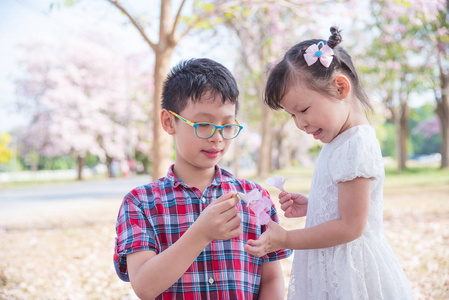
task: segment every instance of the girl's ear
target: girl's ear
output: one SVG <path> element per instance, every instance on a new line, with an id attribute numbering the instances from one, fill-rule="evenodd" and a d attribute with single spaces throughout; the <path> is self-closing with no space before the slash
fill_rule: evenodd
<path id="1" fill-rule="evenodd" d="M 335 80 L 335 82 L 337 90 L 338 97 L 342 100 L 347 98 L 351 90 L 351 85 L 350 81 L 346 76 L 342 75 L 338 75 Z"/>
<path id="2" fill-rule="evenodd" d="M 174 135 L 175 133 L 174 123 L 175 121 L 172 115 L 168 110 L 164 109 L 161 112 L 161 123 L 164 130 L 170 135 Z"/>

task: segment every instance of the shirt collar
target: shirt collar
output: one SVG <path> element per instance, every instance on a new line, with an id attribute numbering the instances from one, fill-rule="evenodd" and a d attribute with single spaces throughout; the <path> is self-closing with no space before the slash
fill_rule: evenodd
<path id="1" fill-rule="evenodd" d="M 220 168 L 218 164 L 214 166 L 216 171 L 214 178 L 211 184 L 211 185 L 215 186 L 219 186 L 221 185 L 223 181 L 227 181 L 229 177 L 233 178 L 233 175 L 224 169 Z M 168 180 L 172 182 L 173 187 L 177 187 L 181 185 L 185 187 L 190 187 L 179 179 L 173 172 L 174 164 L 172 164 L 169 169 L 166 176 Z"/>

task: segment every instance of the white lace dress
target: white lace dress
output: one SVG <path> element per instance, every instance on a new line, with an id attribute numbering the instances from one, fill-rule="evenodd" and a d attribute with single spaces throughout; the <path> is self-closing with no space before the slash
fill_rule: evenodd
<path id="1" fill-rule="evenodd" d="M 357 177 L 374 178 L 371 185 L 371 195 L 368 220 L 363 235 L 354 241 L 341 245 L 327 248 L 295 251 L 288 294 L 288 299 L 311 299 L 315 300 L 324 299 L 360 300 L 365 299 L 413 299 L 409 283 L 401 267 L 386 238 L 383 227 L 383 195 L 384 167 L 379 144 L 376 138 L 374 127 L 367 125 L 362 125 L 351 128 L 339 135 L 331 142 L 324 145 L 317 161 L 310 191 L 306 227 L 314 226 L 327 221 L 339 218 L 338 207 L 338 182 L 343 182 L 351 180 Z"/>

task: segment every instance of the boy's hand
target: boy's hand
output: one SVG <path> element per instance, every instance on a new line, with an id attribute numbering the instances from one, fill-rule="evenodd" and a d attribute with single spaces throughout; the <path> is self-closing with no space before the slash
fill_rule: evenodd
<path id="1" fill-rule="evenodd" d="M 240 201 L 233 193 L 229 193 L 222 196 L 213 201 L 201 214 L 195 223 L 201 227 L 200 232 L 204 234 L 205 237 L 209 242 L 215 240 L 227 240 L 238 236 L 243 233 L 243 228 L 236 204 Z"/>
<path id="2" fill-rule="evenodd" d="M 248 240 L 248 244 L 244 248 L 247 252 L 254 256 L 259 257 L 264 256 L 265 254 L 273 252 L 277 250 L 285 248 L 283 246 L 287 238 L 287 231 L 274 221 L 269 221 L 266 231 L 260 236 L 258 240 Z"/>
<path id="3" fill-rule="evenodd" d="M 308 198 L 300 193 L 293 193 L 281 192 L 279 195 L 279 203 L 281 204 L 281 208 L 284 212 L 284 216 L 288 218 L 301 217 L 305 216 L 307 213 Z"/>

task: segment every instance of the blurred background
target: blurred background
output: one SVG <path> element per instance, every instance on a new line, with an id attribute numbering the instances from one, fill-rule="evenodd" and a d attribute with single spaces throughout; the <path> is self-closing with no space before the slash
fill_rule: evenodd
<path id="1" fill-rule="evenodd" d="M 261 101 L 268 69 L 293 45 L 305 39 L 318 38 L 328 40 L 330 26 L 337 25 L 342 31 L 342 46 L 350 53 L 375 108 L 368 116 L 380 140 L 387 176 L 385 190 L 385 224 L 389 239 L 411 281 L 416 299 L 448 299 L 449 293 L 449 0 L 345 0 L 335 1 L 277 0 L 218 0 L 214 1 L 172 0 L 151 1 L 129 0 L 2 0 L 0 4 L 0 236 L 0 299 L 135 299 L 130 285 L 120 282 L 112 267 L 115 220 L 121 200 L 130 189 L 165 175 L 174 155 L 173 143 L 159 125 L 161 86 L 170 68 L 180 61 L 194 57 L 208 57 L 226 65 L 235 76 L 241 93 L 238 120 L 245 127 L 220 165 L 242 177 L 247 177 L 260 183 L 273 174 L 290 176 L 289 190 L 308 193 L 314 162 L 323 144 L 298 130 L 286 113 L 270 111 Z M 299 228 L 303 221 L 280 219 L 288 228 Z M 284 260 L 283 269 L 288 283 L 290 260 Z M 275 203 L 278 192 L 270 189 Z"/>

